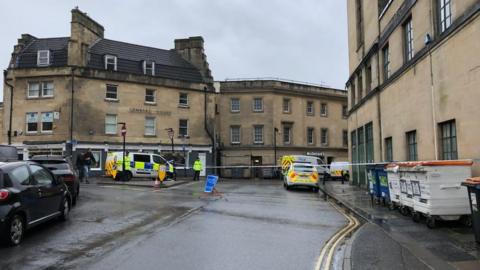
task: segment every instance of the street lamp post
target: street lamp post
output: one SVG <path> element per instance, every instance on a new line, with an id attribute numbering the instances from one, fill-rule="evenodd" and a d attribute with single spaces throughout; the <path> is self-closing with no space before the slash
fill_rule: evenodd
<path id="1" fill-rule="evenodd" d="M 277 175 L 277 149 L 276 140 L 276 136 L 279 130 L 277 129 L 279 128 L 274 127 L 274 134 L 273 138 L 274 150 L 274 173 L 276 177 Z"/>
<path id="2" fill-rule="evenodd" d="M 185 146 L 186 139 L 190 138 L 188 136 L 184 134 L 183 136 L 182 134 L 182 148 L 183 152 L 184 166 L 184 177 L 186 177 L 186 164 L 187 166 L 186 161 L 186 144 Z"/>
<path id="3" fill-rule="evenodd" d="M 166 130 L 171 141 L 171 148 L 173 154 L 174 152 L 174 132 L 173 128 L 168 128 L 164 129 Z"/>
<path id="4" fill-rule="evenodd" d="M 124 122 L 119 122 L 118 125 L 122 125 L 121 130 L 121 135 L 123 138 L 123 147 L 122 164 L 122 172 L 123 177 L 126 177 L 125 166 L 126 147 L 126 132 L 127 134 L 126 123 Z"/>

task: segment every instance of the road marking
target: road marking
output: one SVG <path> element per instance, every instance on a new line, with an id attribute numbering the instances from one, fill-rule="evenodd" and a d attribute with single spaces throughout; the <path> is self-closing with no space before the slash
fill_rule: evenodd
<path id="1" fill-rule="evenodd" d="M 142 191 L 149 191 L 149 189 L 147 188 L 135 188 L 127 186 L 122 186 L 106 185 L 98 185 L 98 187 L 106 188 L 110 188 L 123 190 L 127 190 Z"/>
<path id="2" fill-rule="evenodd" d="M 325 270 L 329 270 L 332 262 L 333 256 L 338 245 L 345 237 L 356 229 L 360 224 L 358 220 L 351 213 L 347 213 L 334 204 L 335 203 L 330 202 L 330 204 L 348 220 L 348 224 L 334 234 L 327 242 L 322 249 L 319 257 L 316 264 L 315 270 L 319 270 L 322 269 L 322 265 L 325 265 L 323 269 Z"/>

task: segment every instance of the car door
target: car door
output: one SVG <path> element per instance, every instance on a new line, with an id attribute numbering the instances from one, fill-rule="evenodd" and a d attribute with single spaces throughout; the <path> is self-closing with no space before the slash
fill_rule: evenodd
<path id="1" fill-rule="evenodd" d="M 149 154 L 133 154 L 134 166 L 136 172 L 136 176 L 140 176 L 140 177 L 144 176 L 145 177 L 149 177 L 150 175 L 150 171 L 147 166 L 146 168 L 147 163 L 151 163 L 150 156 Z"/>
<path id="2" fill-rule="evenodd" d="M 38 188 L 39 200 L 39 204 L 43 208 L 42 212 L 44 217 L 52 215 L 58 212 L 64 195 L 65 190 L 65 186 L 61 183 L 56 181 L 53 175 L 48 170 L 41 166 L 34 164 L 29 164 L 30 170 Z"/>
<path id="3" fill-rule="evenodd" d="M 26 165 L 22 165 L 13 169 L 9 172 L 8 171 L 8 176 L 14 187 L 18 188 L 21 206 L 20 206 L 27 214 L 27 224 L 32 222 L 43 217 L 42 208 L 39 204 L 39 191 Z"/>

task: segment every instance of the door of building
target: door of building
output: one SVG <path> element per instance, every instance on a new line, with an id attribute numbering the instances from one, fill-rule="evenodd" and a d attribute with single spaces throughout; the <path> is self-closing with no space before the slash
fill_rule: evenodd
<path id="1" fill-rule="evenodd" d="M 252 168 L 252 174 L 253 178 L 258 178 L 262 177 L 261 171 L 262 171 L 260 166 L 262 165 L 262 157 L 260 156 L 252 156 L 251 159 L 251 163 L 253 167 Z"/>

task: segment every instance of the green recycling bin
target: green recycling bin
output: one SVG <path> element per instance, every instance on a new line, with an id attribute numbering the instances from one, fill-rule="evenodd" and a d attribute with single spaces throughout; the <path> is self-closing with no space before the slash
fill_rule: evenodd
<path id="1" fill-rule="evenodd" d="M 479 203 L 480 197 L 480 176 L 475 178 L 471 178 L 466 181 L 462 182 L 462 186 L 466 186 L 468 191 L 468 195 L 470 204 L 472 224 L 472 228 L 474 232 L 476 241 L 480 244 L 480 207 Z"/>

